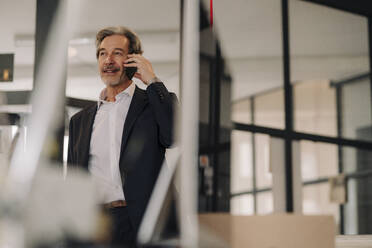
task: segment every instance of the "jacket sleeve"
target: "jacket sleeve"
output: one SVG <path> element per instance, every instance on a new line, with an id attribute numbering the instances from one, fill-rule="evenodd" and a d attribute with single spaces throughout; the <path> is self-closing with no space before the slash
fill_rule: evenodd
<path id="1" fill-rule="evenodd" d="M 174 140 L 174 119 L 178 105 L 178 100 L 175 94 L 169 92 L 162 82 L 156 82 L 149 85 L 146 90 L 149 100 L 149 102 L 152 106 L 154 108 L 155 116 L 159 129 L 159 141 L 165 148 L 169 148 L 173 144 Z"/>

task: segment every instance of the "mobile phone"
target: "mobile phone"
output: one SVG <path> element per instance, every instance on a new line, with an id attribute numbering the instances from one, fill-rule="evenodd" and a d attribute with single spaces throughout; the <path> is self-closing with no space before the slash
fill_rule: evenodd
<path id="1" fill-rule="evenodd" d="M 125 67 L 125 72 L 128 79 L 131 80 L 136 72 L 137 72 L 137 67 Z M 130 62 L 127 64 L 131 63 L 135 63 L 133 62 Z"/>

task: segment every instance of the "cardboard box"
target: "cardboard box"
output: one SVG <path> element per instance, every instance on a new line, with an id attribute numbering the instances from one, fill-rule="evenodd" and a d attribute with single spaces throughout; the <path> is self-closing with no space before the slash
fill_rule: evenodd
<path id="1" fill-rule="evenodd" d="M 229 214 L 199 214 L 200 230 L 206 229 L 215 235 L 208 235 L 209 238 L 216 237 L 214 241 L 220 244 L 220 247 L 225 247 L 240 248 L 244 247 L 251 248 L 335 248 L 335 233 L 336 233 L 334 220 L 332 216 L 313 216 L 284 214 L 261 216 L 233 216 Z M 208 247 L 208 242 L 205 241 L 201 243 L 201 247 Z M 205 239 L 205 234 L 200 237 Z"/>

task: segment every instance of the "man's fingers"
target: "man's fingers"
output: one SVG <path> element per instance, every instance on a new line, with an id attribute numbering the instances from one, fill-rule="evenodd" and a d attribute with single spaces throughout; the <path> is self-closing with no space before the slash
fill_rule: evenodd
<path id="1" fill-rule="evenodd" d="M 123 63 L 124 67 L 138 67 L 138 64 L 136 63 L 124 63 L 124 65 Z"/>
<path id="2" fill-rule="evenodd" d="M 141 73 L 140 75 L 137 71 L 134 75 L 135 78 L 139 78 L 140 80 L 141 77 Z"/>
<path id="3" fill-rule="evenodd" d="M 128 59 L 125 61 L 138 61 L 143 58 L 145 58 L 141 55 L 137 54 L 129 54 L 127 55 Z"/>
<path id="4" fill-rule="evenodd" d="M 152 67 L 151 63 L 146 58 L 139 54 L 128 54 L 127 57 L 128 57 L 124 62 L 124 67 L 137 67 L 137 72 L 138 73 L 134 74 L 134 77 L 139 79 L 146 84 L 148 84 L 149 80 L 150 80 L 155 77 L 155 74 Z"/>
<path id="5" fill-rule="evenodd" d="M 130 59 L 126 59 L 124 62 L 124 63 L 133 62 L 138 62 L 138 59 L 136 58 L 128 58 Z"/>

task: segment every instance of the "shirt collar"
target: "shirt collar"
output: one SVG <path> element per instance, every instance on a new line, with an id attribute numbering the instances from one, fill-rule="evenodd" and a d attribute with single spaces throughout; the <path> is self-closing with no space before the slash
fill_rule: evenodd
<path id="1" fill-rule="evenodd" d="M 133 97 L 135 89 L 135 84 L 133 81 L 127 88 L 115 96 L 116 101 L 117 100 L 121 98 L 125 95 L 130 96 L 128 97 Z M 105 100 L 107 96 L 107 88 L 104 88 L 101 92 L 99 98 L 98 103 L 97 101 L 98 107 L 99 108 L 103 103 L 108 102 Z"/>

